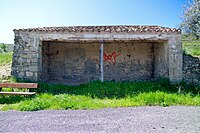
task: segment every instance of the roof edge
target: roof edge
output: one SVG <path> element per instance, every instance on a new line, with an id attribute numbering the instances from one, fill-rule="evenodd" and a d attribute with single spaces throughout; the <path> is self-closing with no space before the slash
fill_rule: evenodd
<path id="1" fill-rule="evenodd" d="M 120 33 L 180 33 L 181 35 L 181 30 L 176 28 L 172 28 L 160 26 L 152 25 L 110 25 L 106 26 L 73 26 L 51 27 L 47 27 L 39 28 L 41 27 L 35 28 L 20 29 L 16 29 L 12 30 L 15 32 L 19 31 L 26 32 L 60 32 L 60 31 L 72 33 L 87 32 L 99 32 L 97 33 L 106 32 L 111 33 L 115 32 Z"/>

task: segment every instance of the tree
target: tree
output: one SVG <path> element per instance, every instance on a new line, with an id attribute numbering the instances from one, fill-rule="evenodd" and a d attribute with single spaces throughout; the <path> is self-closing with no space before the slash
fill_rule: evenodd
<path id="1" fill-rule="evenodd" d="M 183 32 L 185 34 L 194 36 L 197 40 L 198 39 L 200 38 L 200 0 L 193 0 L 192 2 L 188 1 L 187 3 L 188 4 L 184 6 L 183 14 L 181 18 L 182 19 L 182 23 L 180 24 L 180 28 Z"/>
<path id="2" fill-rule="evenodd" d="M 7 46 L 3 43 L 1 44 L 0 45 L 0 53 L 9 52 L 7 50 Z"/>

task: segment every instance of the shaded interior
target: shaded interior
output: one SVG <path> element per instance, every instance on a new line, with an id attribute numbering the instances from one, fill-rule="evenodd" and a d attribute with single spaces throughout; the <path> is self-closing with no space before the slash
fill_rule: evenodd
<path id="1" fill-rule="evenodd" d="M 167 47 L 164 42 L 111 42 L 107 43 L 104 43 L 104 79 L 107 81 L 139 81 L 152 80 L 159 77 L 168 77 L 168 70 L 167 63 L 168 65 L 167 52 Z M 91 43 L 84 42 L 80 43 L 48 41 L 44 41 L 42 44 L 42 70 L 41 79 L 46 82 L 57 83 L 63 83 L 73 85 L 84 83 L 94 80 L 98 80 L 100 76 L 99 67 L 100 43 Z"/>

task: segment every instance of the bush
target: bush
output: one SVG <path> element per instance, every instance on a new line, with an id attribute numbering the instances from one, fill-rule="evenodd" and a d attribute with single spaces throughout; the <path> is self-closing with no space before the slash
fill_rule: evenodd
<path id="1" fill-rule="evenodd" d="M 7 64 L 11 64 L 12 60 L 12 53 L 3 53 L 1 54 L 0 52 L 0 66 L 3 65 Z"/>
<path id="2" fill-rule="evenodd" d="M 3 53 L 8 52 L 7 48 L 9 48 L 3 43 L 1 44 L 0 45 L 0 53 Z"/>

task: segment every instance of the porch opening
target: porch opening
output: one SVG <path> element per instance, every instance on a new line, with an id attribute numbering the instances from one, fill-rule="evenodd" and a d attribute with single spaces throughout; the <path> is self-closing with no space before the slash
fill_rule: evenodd
<path id="1" fill-rule="evenodd" d="M 159 77 L 168 77 L 168 71 L 169 71 L 167 66 L 168 62 L 167 54 L 167 45 L 165 45 L 165 42 L 141 42 L 132 41 L 128 42 L 104 42 L 104 51 L 103 56 L 104 60 L 103 67 L 104 77 L 103 77 L 105 81 L 142 81 L 151 80 L 155 79 Z M 75 85 L 88 82 L 94 80 L 100 79 L 100 42 L 70 42 L 48 41 L 42 41 L 42 71 L 41 77 L 42 81 L 53 83 L 62 83 L 66 84 Z"/>

